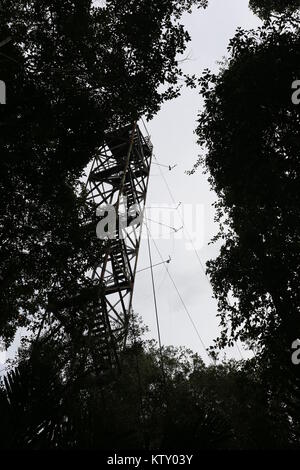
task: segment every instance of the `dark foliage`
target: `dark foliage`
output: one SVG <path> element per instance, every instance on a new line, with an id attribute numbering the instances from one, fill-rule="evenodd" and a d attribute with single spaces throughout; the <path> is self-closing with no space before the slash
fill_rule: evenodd
<path id="1" fill-rule="evenodd" d="M 122 352 L 122 372 L 101 385 L 85 376 L 74 381 L 67 371 L 64 348 L 57 348 L 57 344 L 37 345 L 29 358 L 20 359 L 18 368 L 8 374 L 0 391 L 0 441 L 2 449 L 149 449 L 200 450 L 233 448 L 240 449 L 292 448 L 296 445 L 292 434 L 289 416 L 279 400 L 270 397 L 269 387 L 261 378 L 260 370 L 254 362 L 242 364 L 234 362 L 206 367 L 198 356 L 182 348 L 165 348 L 163 355 L 165 377 L 163 381 L 160 352 L 154 343 L 145 343 L 139 338 Z"/>
<path id="2" fill-rule="evenodd" d="M 283 13 L 290 14 L 294 12 L 300 8 L 300 0 L 250 0 L 249 5 L 251 9 L 263 19 L 266 19 L 275 14 L 281 14 Z"/>
<path id="3" fill-rule="evenodd" d="M 261 346 L 281 328 L 289 339 L 300 333 L 297 318 L 299 311 L 299 252 L 298 248 L 300 229 L 299 204 L 299 119 L 300 107 L 292 103 L 292 83 L 300 76 L 299 61 L 300 31 L 277 30 L 273 25 L 268 29 L 261 29 L 258 33 L 239 31 L 230 44 L 230 58 L 218 76 L 206 72 L 202 80 L 202 92 L 206 99 L 205 111 L 200 115 L 198 131 L 199 143 L 206 146 L 207 152 L 203 160 L 210 173 L 210 180 L 220 199 L 217 205 L 219 219 L 222 223 L 219 238 L 225 241 L 218 259 L 209 263 L 209 272 L 218 297 L 223 328 L 230 322 L 231 337 L 251 341 L 257 346 Z M 233 304 L 228 301 L 231 293 L 237 300 Z"/>
<path id="4" fill-rule="evenodd" d="M 218 195 L 217 218 L 220 223 L 220 232 L 216 239 L 223 242 L 219 256 L 208 264 L 208 270 L 219 305 L 222 333 L 217 343 L 221 348 L 237 339 L 247 342 L 254 349 L 260 359 L 266 383 L 270 384 L 271 394 L 288 411 L 293 427 L 293 435 L 299 435 L 299 406 L 300 372 L 292 363 L 292 344 L 300 335 L 299 311 L 300 299 L 299 281 L 300 265 L 299 251 L 300 233 L 299 191 L 300 183 L 300 108 L 292 100 L 292 85 L 300 76 L 300 48 L 299 17 L 295 15 L 291 18 L 281 17 L 266 24 L 256 32 L 239 30 L 231 42 L 229 49 L 230 56 L 217 76 L 206 71 L 201 81 L 205 104 L 204 112 L 200 115 L 197 133 L 205 154 L 202 161 L 210 175 L 211 185 Z"/>

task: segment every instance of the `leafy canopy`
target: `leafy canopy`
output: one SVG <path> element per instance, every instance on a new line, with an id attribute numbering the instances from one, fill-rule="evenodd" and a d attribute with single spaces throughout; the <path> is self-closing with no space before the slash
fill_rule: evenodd
<path id="1" fill-rule="evenodd" d="M 276 20 L 256 31 L 245 31 L 240 29 L 230 43 L 228 59 L 218 75 L 206 71 L 201 80 L 202 92 L 205 99 L 205 107 L 199 118 L 197 132 L 204 155 L 202 161 L 209 174 L 212 187 L 218 195 L 217 214 L 220 225 L 219 241 L 224 241 L 217 259 L 208 263 L 208 269 L 219 304 L 219 313 L 223 330 L 219 345 L 223 346 L 238 338 L 260 349 L 268 347 L 275 342 L 278 349 L 285 351 L 286 361 L 290 361 L 290 348 L 293 340 L 299 336 L 299 319 L 300 292 L 299 287 L 300 259 L 299 255 L 300 229 L 299 197 L 300 171 L 300 107 L 292 103 L 292 83 L 300 78 L 300 31 L 288 21 L 285 26 Z"/>
<path id="2" fill-rule="evenodd" d="M 263 19 L 266 19 L 275 14 L 281 14 L 283 13 L 290 14 L 294 12 L 300 8 L 300 0 L 250 0 L 249 5 L 253 12 L 259 16 Z"/>

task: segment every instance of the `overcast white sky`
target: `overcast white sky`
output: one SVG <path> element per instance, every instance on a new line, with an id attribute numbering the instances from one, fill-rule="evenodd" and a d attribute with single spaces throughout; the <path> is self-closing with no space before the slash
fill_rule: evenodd
<path id="1" fill-rule="evenodd" d="M 194 132 L 198 113 L 202 107 L 202 99 L 197 90 L 186 90 L 180 98 L 164 105 L 161 111 L 148 126 L 154 146 L 156 156 L 162 164 L 178 164 L 177 168 L 170 172 L 166 169 L 162 169 L 176 201 L 195 207 L 200 204 L 198 230 L 203 241 L 198 253 L 204 265 L 208 259 L 216 257 L 219 249 L 215 246 L 208 245 L 218 226 L 214 223 L 214 212 L 212 206 L 215 196 L 210 190 L 206 176 L 202 174 L 201 169 L 193 176 L 187 176 L 184 170 L 191 169 L 200 152 Z M 195 10 L 192 15 L 185 15 L 184 22 L 193 39 L 188 48 L 190 60 L 184 64 L 185 72 L 200 75 L 205 68 L 218 70 L 218 62 L 227 54 L 227 44 L 238 26 L 248 29 L 259 26 L 259 21 L 248 8 L 248 0 L 210 0 L 208 10 Z M 194 251 L 187 249 L 187 240 L 177 240 L 169 229 L 170 240 L 160 239 L 156 241 L 164 259 L 173 258 L 169 268 L 206 346 L 211 345 L 218 332 L 217 305 L 212 296 L 212 290 L 203 272 Z M 171 282 L 166 274 L 164 266 L 155 268 L 155 273 L 162 340 L 163 344 L 185 345 L 200 353 L 205 358 L 201 344 Z M 157 337 L 151 283 L 150 270 L 137 275 L 136 286 L 133 305 L 136 312 L 141 314 L 145 322 L 151 329 L 150 336 Z M 174 207 L 162 178 L 159 175 L 159 167 L 153 165 L 148 197 L 147 206 L 168 204 Z M 147 244 L 144 239 L 142 244 L 139 269 L 149 266 Z M 227 357 L 240 357 L 237 348 L 227 352 Z M 161 261 L 157 253 L 153 247 L 154 264 Z M 173 226 L 178 229 L 182 224 L 179 219 L 175 219 Z M 169 215 L 175 211 L 165 211 L 166 223 Z M 155 213 L 150 219 L 158 219 Z M 154 230 L 156 224 L 151 224 Z"/>

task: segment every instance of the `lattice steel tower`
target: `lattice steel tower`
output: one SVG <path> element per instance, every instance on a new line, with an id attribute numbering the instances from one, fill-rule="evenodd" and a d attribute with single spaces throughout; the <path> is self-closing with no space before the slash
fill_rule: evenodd
<path id="1" fill-rule="evenodd" d="M 108 364 L 113 368 L 118 362 L 118 350 L 126 341 L 131 314 L 133 293 L 142 229 L 142 218 L 146 200 L 153 149 L 149 137 L 144 137 L 136 123 L 106 134 L 103 144 L 94 160 L 87 183 L 87 197 L 97 205 L 101 224 L 109 212 L 108 206 L 118 214 L 113 230 L 107 233 L 99 251 L 99 259 L 93 271 L 92 276 L 94 283 L 98 283 L 102 293 L 100 302 L 96 306 L 93 325 L 89 334 L 91 338 L 95 337 L 101 345 L 100 349 L 92 351 L 100 375 Z"/>

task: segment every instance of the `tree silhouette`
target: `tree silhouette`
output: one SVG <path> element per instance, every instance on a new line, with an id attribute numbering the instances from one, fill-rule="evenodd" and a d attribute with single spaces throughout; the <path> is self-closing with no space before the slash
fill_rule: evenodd
<path id="1" fill-rule="evenodd" d="M 290 14 L 294 12 L 300 8 L 300 4 L 299 0 L 250 0 L 249 5 L 251 9 L 263 19 L 266 19 L 270 17 L 270 15 L 279 14 L 285 13 Z"/>
<path id="2" fill-rule="evenodd" d="M 254 347 L 272 387 L 273 397 L 282 401 L 289 410 L 293 425 L 298 428 L 299 414 L 290 408 L 291 401 L 298 403 L 300 381 L 299 372 L 291 360 L 293 341 L 300 336 L 299 311 L 300 292 L 299 287 L 300 260 L 298 247 L 300 234 L 299 189 L 300 169 L 299 165 L 300 109 L 292 100 L 292 84 L 300 77 L 299 60 L 299 18 L 295 14 L 291 19 L 281 17 L 266 24 L 256 32 L 239 30 L 230 44 L 230 56 L 218 75 L 206 72 L 201 81 L 205 102 L 204 112 L 200 114 L 198 130 L 199 142 L 206 151 L 202 160 L 210 176 L 211 185 L 218 195 L 217 216 L 220 223 L 220 231 L 216 239 L 223 242 L 219 256 L 208 264 L 208 270 L 219 304 L 219 313 L 223 332 L 217 343 L 221 348 L 239 338 Z"/>
<path id="3" fill-rule="evenodd" d="M 141 449 L 150 450 L 159 449 L 190 450 L 292 448 L 297 446 L 289 414 L 281 401 L 270 394 L 270 385 L 264 382 L 262 367 L 254 361 L 222 363 L 218 365 L 206 366 L 198 355 L 184 348 L 164 347 L 163 356 L 154 341 L 146 341 L 136 334 L 121 353 L 122 365 L 121 374 L 103 384 L 88 380 L 85 376 L 75 378 L 68 366 L 69 353 L 67 344 L 54 342 L 36 344 L 29 357 L 27 348 L 20 357 L 18 367 L 8 374 L 0 391 L 0 410 L 1 414 L 0 435 L 0 445 L 2 449 Z M 161 361 L 163 357 L 164 377 L 162 376 Z"/>
<path id="4" fill-rule="evenodd" d="M 299 302 L 299 260 L 297 246 L 299 238 L 298 184 L 299 174 L 299 107 L 292 103 L 292 85 L 299 73 L 299 31 L 277 30 L 274 24 L 268 29 L 262 28 L 256 33 L 240 30 L 231 42 L 231 57 L 219 75 L 205 73 L 202 79 L 202 89 L 206 102 L 204 111 L 200 116 L 198 130 L 199 142 L 208 148 L 203 160 L 210 175 L 210 181 L 219 196 L 217 207 L 219 219 L 222 223 L 219 238 L 225 240 L 220 256 L 213 262 L 209 263 L 209 272 L 219 299 L 223 325 L 230 321 L 232 338 L 252 341 L 258 346 L 263 346 L 266 339 L 282 326 L 291 339 L 298 331 L 296 321 Z M 238 300 L 232 304 L 228 299 L 231 293 Z"/>

